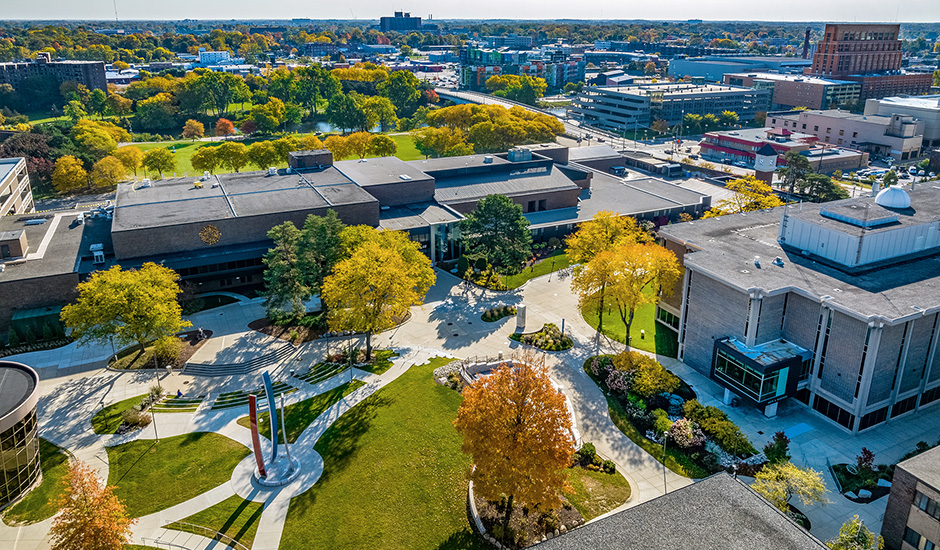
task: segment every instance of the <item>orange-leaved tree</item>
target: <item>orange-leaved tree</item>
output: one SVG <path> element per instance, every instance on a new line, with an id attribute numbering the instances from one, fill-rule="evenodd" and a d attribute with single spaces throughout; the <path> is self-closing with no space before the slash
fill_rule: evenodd
<path id="1" fill-rule="evenodd" d="M 112 486 L 103 486 L 96 474 L 88 465 L 76 460 L 71 463 L 64 481 L 66 488 L 58 503 L 60 511 L 53 522 L 50 532 L 53 550 L 121 550 L 130 542 L 131 526 L 137 520 L 128 517 L 123 502 L 113 494 Z"/>
<path id="2" fill-rule="evenodd" d="M 543 360 L 532 354 L 526 354 L 518 361 L 503 365 L 464 389 L 464 398 L 453 425 L 464 437 L 463 452 L 472 456 L 473 468 L 469 475 L 474 484 L 474 492 L 491 501 L 499 500 L 501 495 L 507 495 L 506 512 L 502 531 L 507 534 L 514 501 L 530 509 L 552 510 L 561 504 L 560 492 L 569 489 L 566 470 L 574 450 L 574 441 L 570 430 L 571 422 L 564 395 L 554 388 L 549 379 Z"/>

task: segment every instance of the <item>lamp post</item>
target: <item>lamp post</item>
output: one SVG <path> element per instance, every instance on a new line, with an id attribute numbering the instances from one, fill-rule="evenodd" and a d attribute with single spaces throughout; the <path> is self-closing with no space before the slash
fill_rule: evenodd
<path id="1" fill-rule="evenodd" d="M 666 444 L 668 437 L 668 432 L 663 432 L 663 458 L 662 462 L 663 470 L 664 494 L 667 494 L 668 492 L 666 468 Z"/>

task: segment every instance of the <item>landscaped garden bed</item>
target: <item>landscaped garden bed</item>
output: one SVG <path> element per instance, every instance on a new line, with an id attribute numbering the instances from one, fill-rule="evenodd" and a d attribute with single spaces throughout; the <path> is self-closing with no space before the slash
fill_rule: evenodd
<path id="1" fill-rule="evenodd" d="M 160 368 L 183 368 L 187 362 L 205 343 L 212 334 L 211 330 L 203 330 L 201 334 L 199 330 L 192 330 L 168 337 L 146 346 L 142 352 L 137 345 L 118 352 L 109 364 L 109 368 L 116 370 L 130 370 Z M 156 363 L 153 359 L 156 354 Z"/>
<path id="2" fill-rule="evenodd" d="M 149 393 L 129 398 L 110 405 L 102 409 L 95 414 L 91 421 L 93 429 L 96 434 L 123 434 L 149 425 L 152 420 L 149 410 L 152 405 L 161 399 L 162 390 L 154 385 Z"/>
<path id="3" fill-rule="evenodd" d="M 481 316 L 481 320 L 485 322 L 495 322 L 500 320 L 503 318 L 516 315 L 517 311 L 516 307 L 508 305 L 503 305 L 487 309 Z"/>
<path id="4" fill-rule="evenodd" d="M 542 350 L 549 351 L 561 351 L 573 348 L 573 340 L 566 335 L 562 334 L 559 328 L 551 322 L 543 326 L 541 330 L 533 333 L 514 333 L 510 335 L 510 339 L 525 344 L 534 346 Z"/>
<path id="5" fill-rule="evenodd" d="M 699 404 L 693 390 L 654 359 L 638 352 L 624 352 L 615 356 L 598 356 L 590 358 L 584 363 L 584 371 L 606 393 L 611 419 L 625 435 L 675 472 L 686 477 L 699 478 L 721 471 L 737 467 L 739 472 L 753 475 L 766 460 L 762 453 L 758 453 L 745 435 L 719 409 Z"/>
<path id="6" fill-rule="evenodd" d="M 831 465 L 831 471 L 834 475 L 844 497 L 854 502 L 867 503 L 879 499 L 889 493 L 894 472 L 895 465 L 875 464 L 875 454 L 864 446 L 856 459 L 855 463 L 840 463 Z M 927 450 L 932 447 L 925 442 L 920 441 L 914 451 L 908 453 L 898 461 L 900 462 Z"/>

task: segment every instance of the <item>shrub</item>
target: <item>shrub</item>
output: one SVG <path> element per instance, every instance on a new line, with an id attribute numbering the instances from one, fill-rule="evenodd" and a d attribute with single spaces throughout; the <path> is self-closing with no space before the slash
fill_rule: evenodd
<path id="1" fill-rule="evenodd" d="M 860 454 L 856 457 L 857 467 L 859 472 L 872 472 L 874 467 L 874 460 L 875 456 L 873 452 L 865 447 L 863 447 Z"/>
<path id="2" fill-rule="evenodd" d="M 553 237 L 548 240 L 548 246 L 553 249 L 558 249 L 561 245 L 561 241 L 557 237 Z"/>
<path id="3" fill-rule="evenodd" d="M 611 460 L 605 460 L 603 463 L 603 469 L 605 473 L 612 474 L 616 473 L 616 467 L 615 463 Z"/>
<path id="4" fill-rule="evenodd" d="M 672 425 L 672 421 L 668 418 L 668 414 L 663 409 L 655 409 L 652 413 L 654 420 L 654 424 L 653 429 L 659 434 L 663 434 L 668 432 Z"/>
<path id="5" fill-rule="evenodd" d="M 151 416 L 149 414 L 136 410 L 133 407 L 122 412 L 122 420 L 126 423 L 131 426 L 144 427 L 150 424 L 152 420 Z"/>
<path id="6" fill-rule="evenodd" d="M 585 465 L 593 463 L 594 459 L 596 456 L 596 447 L 591 443 L 584 443 L 580 449 L 574 453 L 573 460 L 580 465 Z"/>
<path id="7" fill-rule="evenodd" d="M 36 344 L 37 340 L 36 336 L 33 331 L 31 326 L 26 325 L 24 332 L 24 340 L 30 345 Z"/>
<path id="8" fill-rule="evenodd" d="M 456 266 L 457 272 L 459 274 L 464 274 L 468 270 L 470 266 L 470 262 L 466 256 L 463 255 L 458 258 Z"/>
<path id="9" fill-rule="evenodd" d="M 633 351 L 626 351 L 615 356 L 613 363 L 618 370 L 632 372 L 634 375 L 632 391 L 644 397 L 649 397 L 662 393 L 673 393 L 681 384 L 680 378 L 667 370 L 657 361 L 653 358 L 641 353 Z"/>
<path id="10" fill-rule="evenodd" d="M 791 457 L 788 452 L 789 440 L 783 431 L 779 431 L 774 434 L 772 441 L 767 444 L 764 448 L 764 453 L 770 464 L 775 464 L 789 461 Z"/>
<path id="11" fill-rule="evenodd" d="M 542 514 L 540 521 L 546 532 L 553 532 L 560 527 L 560 521 L 556 513 L 553 509 L 553 511 Z"/>
<path id="12" fill-rule="evenodd" d="M 51 325 L 47 323 L 43 324 L 42 337 L 44 341 L 50 341 L 55 339 L 55 332 Z"/>
<path id="13" fill-rule="evenodd" d="M 182 342 L 176 336 L 167 336 L 157 340 L 154 345 L 154 353 L 161 364 L 171 364 L 175 362 L 179 356 L 183 346 Z"/>
<path id="14" fill-rule="evenodd" d="M 668 431 L 669 436 L 679 447 L 684 448 L 699 447 L 705 443 L 705 435 L 696 423 L 686 418 L 681 418 L 672 423 Z"/>
<path id="15" fill-rule="evenodd" d="M 480 257 L 475 262 L 475 268 L 482 271 L 486 269 L 487 269 L 488 265 L 486 258 Z"/>
<path id="16" fill-rule="evenodd" d="M 18 334 L 16 330 L 11 326 L 8 331 L 8 346 L 12 348 L 18 347 L 20 344 L 20 339 Z"/>
<path id="17" fill-rule="evenodd" d="M 289 334 L 290 340 L 293 342 L 299 339 L 299 334 L 297 330 L 291 330 Z"/>
<path id="18" fill-rule="evenodd" d="M 723 449 L 728 452 L 736 455 L 749 454 L 756 452 L 749 440 L 734 423 L 729 420 L 724 412 L 715 407 L 702 405 L 695 399 L 686 402 L 683 407 L 685 417 L 698 423 L 703 431 L 714 438 L 715 442 Z"/>

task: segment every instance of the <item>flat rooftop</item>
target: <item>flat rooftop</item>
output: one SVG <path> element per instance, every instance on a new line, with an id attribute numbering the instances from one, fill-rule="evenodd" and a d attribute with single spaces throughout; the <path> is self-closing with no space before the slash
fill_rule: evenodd
<path id="1" fill-rule="evenodd" d="M 409 161 L 408 163 L 419 170 L 434 176 L 434 172 L 458 170 L 462 168 L 467 168 L 484 167 L 488 165 L 503 165 L 512 163 L 505 156 L 476 154 L 476 155 L 449 157 L 432 158 L 421 160 Z"/>
<path id="2" fill-rule="evenodd" d="M 834 109 L 828 110 L 808 110 L 804 112 L 807 114 L 826 117 L 836 119 L 874 123 L 886 125 L 890 124 L 891 120 L 891 116 L 875 115 L 862 115 Z"/>
<path id="3" fill-rule="evenodd" d="M 361 159 L 334 162 L 334 167 L 348 179 L 363 187 L 368 187 L 374 185 L 401 184 L 413 181 L 424 181 L 431 180 L 430 176 L 412 164 L 403 161 L 395 157 L 382 157 L 384 158 Z"/>
<path id="4" fill-rule="evenodd" d="M 617 157 L 622 158 L 624 157 L 612 147 L 609 145 L 604 144 L 600 145 L 577 147 L 573 147 L 569 149 L 569 161 L 574 162 L 605 159 Z"/>
<path id="5" fill-rule="evenodd" d="M 726 137 L 755 142 L 771 141 L 782 144 L 804 144 L 808 140 L 815 141 L 819 139 L 815 135 L 793 132 L 786 136 L 786 141 L 780 142 L 773 138 L 768 138 L 768 132 L 772 128 L 743 128 L 734 130 L 724 131 L 707 132 L 704 136 Z"/>
<path id="6" fill-rule="evenodd" d="M 537 545 L 538 550 L 654 550 L 699 549 L 748 550 L 755 549 L 804 550 L 825 550 L 825 545 L 757 494 L 743 482 L 725 473 L 720 473 L 629 509 L 604 517 Z"/>
<path id="7" fill-rule="evenodd" d="M 380 211 L 380 227 L 387 230 L 398 230 L 405 231 L 426 228 L 433 224 L 440 224 L 449 223 L 461 220 L 463 216 L 447 208 L 432 202 L 424 202 L 384 208 Z"/>
<path id="8" fill-rule="evenodd" d="M 770 293 L 794 291 L 815 300 L 827 299 L 829 304 L 864 318 L 879 316 L 892 320 L 920 314 L 922 310 L 940 309 L 940 254 L 917 258 L 874 269 L 860 274 L 849 274 L 782 247 L 777 240 L 779 227 L 784 207 L 670 225 L 660 228 L 660 234 L 696 250 L 685 255 L 684 263 L 688 268 L 703 272 L 743 291 L 756 287 Z M 790 215 L 810 218 L 813 223 L 837 226 L 844 232 L 861 231 L 858 227 L 819 216 L 821 207 L 831 207 L 833 203 L 815 204 L 788 207 Z M 918 190 L 910 192 L 912 203 L 918 211 L 912 216 L 926 216 L 931 203 L 940 202 L 938 190 Z M 779 266 L 771 263 L 777 256 L 784 262 Z M 755 257 L 759 257 L 759 268 L 755 263 Z M 930 200 L 922 196 L 934 194 Z"/>
<path id="9" fill-rule="evenodd" d="M 738 352 L 764 367 L 768 367 L 785 360 L 797 357 L 808 359 L 812 357 L 812 352 L 791 342 L 782 339 L 774 340 L 753 347 L 749 347 L 744 343 L 732 337 L 727 340 L 728 345 Z"/>
<path id="10" fill-rule="evenodd" d="M 19 162 L 24 159 L 21 157 L 16 157 L 12 158 L 6 158 L 0 159 L 0 182 L 4 181 L 13 171 L 15 169 Z"/>
<path id="11" fill-rule="evenodd" d="M 80 254 L 85 226 L 77 223 L 78 210 L 54 213 L 30 214 L 0 217 L 0 232 L 25 232 L 28 248 L 25 261 L 15 259 L 4 263 L 4 269 L 0 274 L 0 283 L 10 281 L 72 273 L 75 269 Z M 88 220 L 88 225 L 100 221 L 105 225 L 104 220 Z"/>
<path id="12" fill-rule="evenodd" d="M 856 82 L 825 78 L 816 76 L 793 74 L 789 74 L 765 72 L 757 72 L 747 71 L 749 72 L 732 73 L 728 73 L 724 76 L 741 77 L 749 77 L 764 80 L 783 81 L 819 85 L 860 85 Z"/>
<path id="13" fill-rule="evenodd" d="M 37 381 L 36 375 L 23 367 L 14 363 L 0 360 L 0 419 L 12 412 L 29 398 L 35 390 Z"/>
<path id="14" fill-rule="evenodd" d="M 586 91 L 594 90 L 624 95 L 645 96 L 661 93 L 668 97 L 690 96 L 716 94 L 743 93 L 751 93 L 756 91 L 750 88 L 726 85 L 710 84 L 701 85 L 691 84 L 664 83 L 662 84 L 648 84 L 628 86 L 599 86 L 586 89 Z"/>
<path id="15" fill-rule="evenodd" d="M 581 189 L 558 169 L 551 165 L 535 166 L 520 164 L 518 169 L 506 171 L 473 173 L 436 180 L 435 200 L 443 204 L 463 202 L 482 199 L 491 194 L 501 194 L 509 197 L 564 190 L 579 190 Z"/>
<path id="16" fill-rule="evenodd" d="M 194 185 L 200 178 L 173 178 L 152 182 L 148 188 L 139 183 L 120 184 L 117 191 L 113 230 L 120 231 L 147 227 L 166 226 L 292 211 L 305 210 L 376 201 L 373 197 L 334 167 L 328 167 L 321 170 L 288 173 L 280 169 L 276 175 L 268 175 L 268 171 L 259 171 L 217 175 L 201 183 L 201 189 Z"/>
<path id="17" fill-rule="evenodd" d="M 924 96 L 900 97 L 891 97 L 883 98 L 878 101 L 885 104 L 890 104 L 921 109 L 925 109 L 940 110 L 940 95 L 926 95 Z"/>
<path id="18" fill-rule="evenodd" d="M 912 474 L 924 483 L 931 486 L 936 490 L 940 490 L 940 447 L 936 447 L 925 452 L 915 456 L 900 463 L 897 466 Z"/>

